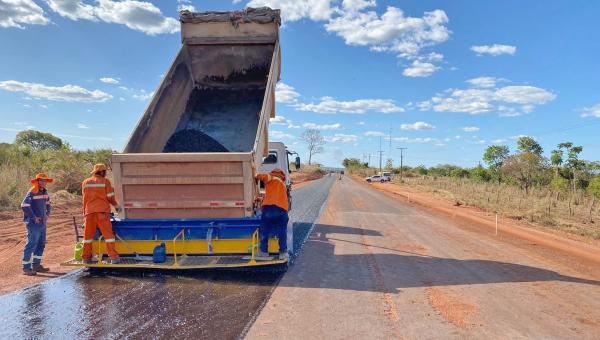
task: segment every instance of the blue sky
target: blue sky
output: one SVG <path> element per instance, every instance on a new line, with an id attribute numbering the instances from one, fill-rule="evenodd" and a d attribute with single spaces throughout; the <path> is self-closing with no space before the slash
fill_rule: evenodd
<path id="1" fill-rule="evenodd" d="M 344 157 L 360 158 L 370 153 L 372 164 L 379 164 L 377 155 L 381 135 L 384 157 L 399 163 L 398 147 L 407 147 L 405 161 L 408 165 L 450 163 L 472 167 L 479 162 L 484 149 L 491 144 L 505 144 L 514 149 L 515 137 L 526 134 L 537 139 L 548 154 L 559 142 L 568 141 L 584 146 L 583 159 L 600 160 L 600 141 L 596 132 L 600 127 L 599 55 L 600 5 L 597 1 L 579 1 L 575 7 L 570 1 L 425 1 L 309 0 L 195 1 L 160 1 L 0 0 L 0 101 L 0 141 L 11 142 L 18 131 L 32 127 L 58 135 L 78 149 L 110 147 L 120 151 L 180 46 L 178 8 L 192 7 L 198 10 L 227 10 L 264 5 L 282 9 L 281 43 L 283 60 L 276 119 L 271 126 L 272 140 L 282 140 L 306 158 L 306 147 L 298 137 L 308 127 L 319 128 L 326 139 L 325 152 L 314 157 L 317 162 L 336 167 Z"/>

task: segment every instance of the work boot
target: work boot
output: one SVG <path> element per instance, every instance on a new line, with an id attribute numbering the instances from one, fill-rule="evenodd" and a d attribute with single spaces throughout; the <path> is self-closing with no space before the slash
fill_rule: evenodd
<path id="1" fill-rule="evenodd" d="M 283 253 L 279 253 L 279 260 L 283 260 L 287 261 L 289 258 L 289 256 L 287 252 L 281 252 Z"/>
<path id="2" fill-rule="evenodd" d="M 37 273 L 33 269 L 29 268 L 24 268 L 23 270 L 23 274 L 27 276 L 35 276 Z"/>
<path id="3" fill-rule="evenodd" d="M 49 270 L 48 268 L 44 267 L 40 264 L 35 264 L 32 266 L 32 270 L 36 272 L 48 272 Z"/>

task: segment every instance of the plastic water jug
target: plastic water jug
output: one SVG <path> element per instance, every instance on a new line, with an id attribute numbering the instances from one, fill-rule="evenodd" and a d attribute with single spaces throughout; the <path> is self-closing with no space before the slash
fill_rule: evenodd
<path id="1" fill-rule="evenodd" d="M 82 261 L 82 256 L 83 246 L 82 242 L 77 242 L 74 249 L 74 259 L 77 261 Z"/>
<path id="2" fill-rule="evenodd" d="M 153 262 L 156 263 L 162 263 L 166 262 L 166 250 L 165 243 L 161 243 L 161 244 L 155 247 L 153 251 Z"/>

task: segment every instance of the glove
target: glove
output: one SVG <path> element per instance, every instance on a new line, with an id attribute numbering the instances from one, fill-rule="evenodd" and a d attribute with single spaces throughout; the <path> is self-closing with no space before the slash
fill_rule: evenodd
<path id="1" fill-rule="evenodd" d="M 40 224 L 41 222 L 41 218 L 39 217 L 34 217 L 34 223 L 36 224 Z"/>
<path id="2" fill-rule="evenodd" d="M 119 205 L 115 205 L 114 207 L 116 212 L 119 213 L 122 211 L 122 207 Z"/>

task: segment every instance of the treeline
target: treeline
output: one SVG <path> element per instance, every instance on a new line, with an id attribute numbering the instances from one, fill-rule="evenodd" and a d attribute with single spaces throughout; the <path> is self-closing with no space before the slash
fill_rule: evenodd
<path id="1" fill-rule="evenodd" d="M 543 148 L 536 140 L 530 137 L 520 137 L 517 141 L 517 149 L 512 153 L 507 145 L 493 145 L 488 147 L 482 156 L 483 163 L 473 168 L 466 168 L 448 164 L 426 167 L 422 165 L 414 167 L 404 166 L 403 171 L 408 176 L 448 177 L 470 179 L 482 182 L 493 182 L 517 186 L 527 194 L 533 187 L 543 187 L 548 188 L 558 193 L 571 193 L 584 192 L 600 200 L 600 162 L 579 159 L 584 147 L 574 145 L 572 142 L 559 143 L 550 153 L 550 157 L 545 157 Z M 344 166 L 351 170 L 369 169 L 368 165 L 355 158 L 348 158 L 343 161 Z M 386 169 L 396 174 L 400 173 L 400 169 L 391 167 L 391 161 L 387 160 Z"/>
<path id="2" fill-rule="evenodd" d="M 14 143 L 0 143 L 0 209 L 13 209 L 19 206 L 20 201 L 31 185 L 29 181 L 37 172 L 45 172 L 55 179 L 51 191 L 66 190 L 72 193 L 79 193 L 81 181 L 87 177 L 92 166 L 97 163 L 108 163 L 113 151 L 109 149 L 89 150 L 74 150 L 69 144 L 52 134 L 31 130 L 27 130 L 17 134 Z"/>

